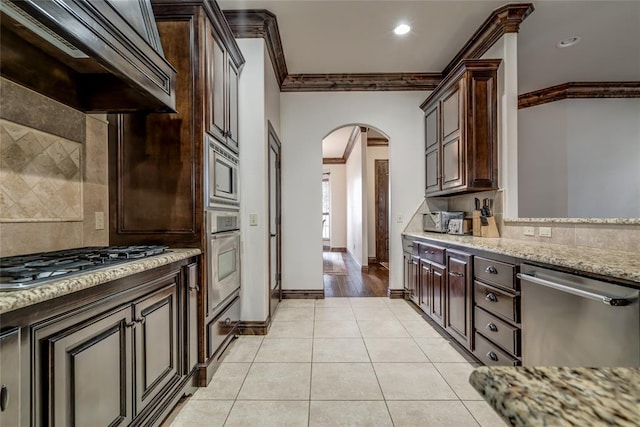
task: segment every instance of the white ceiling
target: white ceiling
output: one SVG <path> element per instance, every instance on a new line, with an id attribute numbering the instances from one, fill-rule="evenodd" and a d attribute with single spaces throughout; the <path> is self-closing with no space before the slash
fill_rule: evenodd
<path id="1" fill-rule="evenodd" d="M 277 18 L 289 73 L 366 73 L 389 72 L 440 72 L 494 9 L 508 3 L 504 1 L 355 0 L 218 0 L 222 9 L 269 9 Z M 519 36 L 519 92 L 522 93 L 569 81 L 640 80 L 640 1 L 571 1 L 548 0 L 534 2 L 536 10 L 522 23 Z M 555 45 L 562 39 L 574 35 L 583 36 L 582 42 L 572 48 L 558 49 Z M 401 21 L 406 21 L 414 28 L 408 36 L 396 37 L 391 30 Z"/>

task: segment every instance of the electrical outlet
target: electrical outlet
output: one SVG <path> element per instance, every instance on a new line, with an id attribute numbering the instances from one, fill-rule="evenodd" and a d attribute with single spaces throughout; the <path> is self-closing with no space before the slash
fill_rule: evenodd
<path id="1" fill-rule="evenodd" d="M 396 216 L 396 222 L 399 223 L 403 223 L 403 214 L 402 216 L 401 214 Z"/>
<path id="2" fill-rule="evenodd" d="M 535 234 L 535 227 L 527 226 L 525 226 L 524 229 L 524 235 L 527 236 L 534 236 Z"/>
<path id="3" fill-rule="evenodd" d="M 257 214 L 253 213 L 250 215 L 249 222 L 250 220 L 250 226 L 257 226 L 258 224 L 258 218 Z"/>
<path id="4" fill-rule="evenodd" d="M 95 230 L 103 230 L 104 228 L 104 212 L 95 212 Z"/>
<path id="5" fill-rule="evenodd" d="M 539 227 L 539 236 L 541 237 L 545 237 L 550 238 L 552 235 L 552 231 L 551 227 Z"/>

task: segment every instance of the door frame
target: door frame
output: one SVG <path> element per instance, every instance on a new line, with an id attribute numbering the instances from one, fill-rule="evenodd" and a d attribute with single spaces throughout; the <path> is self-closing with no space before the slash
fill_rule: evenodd
<path id="1" fill-rule="evenodd" d="M 267 229 L 269 242 L 268 288 L 269 298 L 269 316 L 271 316 L 273 307 L 271 307 L 273 298 L 271 285 L 272 271 L 272 256 L 271 243 L 270 238 L 276 237 L 276 279 L 278 291 L 278 301 L 282 301 L 282 285 L 281 281 L 282 263 L 282 247 L 281 210 L 281 143 L 271 121 L 268 121 L 268 159 L 268 203 L 268 225 Z M 275 205 L 276 216 L 275 220 L 276 228 L 276 236 L 271 236 L 271 229 L 272 218 L 271 205 L 271 179 L 272 181 L 271 170 L 272 152 L 276 152 L 276 166 Z"/>

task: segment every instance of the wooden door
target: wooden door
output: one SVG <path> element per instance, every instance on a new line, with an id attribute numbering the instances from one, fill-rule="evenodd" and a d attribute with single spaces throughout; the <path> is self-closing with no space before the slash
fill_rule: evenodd
<path id="1" fill-rule="evenodd" d="M 463 115 L 463 106 L 462 89 L 463 81 L 461 80 L 458 84 L 454 85 L 448 93 L 442 98 L 441 105 L 442 139 L 442 152 L 441 156 L 442 172 L 442 181 L 441 186 L 442 190 L 449 189 L 464 185 L 465 158 L 462 126 L 464 118 Z"/>
<path id="2" fill-rule="evenodd" d="M 445 269 L 435 264 L 431 264 L 431 276 L 433 287 L 432 295 L 433 295 L 431 307 L 431 317 L 438 323 L 444 326 L 445 308 L 445 300 L 446 284 Z"/>
<path id="3" fill-rule="evenodd" d="M 376 249 L 375 255 L 377 262 L 388 262 L 389 233 L 388 235 L 389 223 L 389 165 L 388 160 L 375 160 L 375 192 L 376 196 L 375 203 L 375 227 Z"/>
<path id="4" fill-rule="evenodd" d="M 185 288 L 186 296 L 186 314 L 184 318 L 186 319 L 185 332 L 185 348 L 186 354 L 184 358 L 186 362 L 183 372 L 186 376 L 195 368 L 200 358 L 198 354 L 198 301 L 200 290 L 200 286 L 199 263 L 194 263 L 185 267 L 186 277 L 185 276 L 186 284 Z M 203 356 L 201 360 L 206 360 Z"/>
<path id="5" fill-rule="evenodd" d="M 177 276 L 166 279 L 160 279 L 167 282 L 166 286 L 156 291 L 138 302 L 134 304 L 135 340 L 135 394 L 136 414 L 140 413 L 146 405 L 169 386 L 179 379 L 178 331 Z"/>
<path id="6" fill-rule="evenodd" d="M 447 250 L 447 267 L 448 273 L 446 291 L 446 319 L 445 328 L 449 333 L 466 347 L 471 349 L 472 326 L 471 318 L 472 312 L 472 307 L 471 303 L 472 299 L 471 290 L 472 281 L 470 272 L 471 270 L 471 259 L 470 255 L 453 253 Z"/>
<path id="7" fill-rule="evenodd" d="M 207 21 L 205 50 L 206 58 L 206 79 L 207 83 L 206 87 L 207 125 L 209 132 L 221 139 L 226 138 L 227 125 L 226 100 L 227 94 L 225 84 L 225 70 L 227 66 L 225 50 L 212 24 Z"/>
<path id="8" fill-rule="evenodd" d="M 228 116 L 227 133 L 228 145 L 232 148 L 237 150 L 239 145 L 239 123 L 238 119 L 239 115 L 238 104 L 238 93 L 239 75 L 238 71 L 229 55 L 227 55 L 228 69 L 227 68 L 228 82 Z"/>
<path id="9" fill-rule="evenodd" d="M 403 264 L 404 268 L 403 283 L 405 291 L 405 295 L 407 296 L 411 295 L 411 265 L 412 263 L 411 258 L 411 254 L 403 251 Z"/>
<path id="10" fill-rule="evenodd" d="M 273 315 L 278 304 L 282 297 L 281 282 L 281 189 L 280 155 L 281 144 L 273 126 L 268 122 L 269 166 L 269 174 L 268 178 L 269 184 L 269 258 L 270 314 Z"/>
<path id="11" fill-rule="evenodd" d="M 410 278 L 411 282 L 410 287 L 410 298 L 415 304 L 419 305 L 419 300 L 420 266 L 420 261 L 418 257 L 412 255 L 411 259 L 410 272 Z"/>
<path id="12" fill-rule="evenodd" d="M 68 328 L 63 331 L 43 340 L 44 349 L 43 360 L 47 367 L 42 373 L 48 383 L 45 392 L 47 403 L 42 425 L 59 426 L 125 426 L 131 422 L 133 413 L 131 394 L 132 389 L 132 351 L 131 328 L 135 325 L 131 317 L 131 307 L 127 306 L 119 310 L 98 316 Z"/>
<path id="13" fill-rule="evenodd" d="M 437 102 L 430 111 L 429 109 L 425 115 L 425 168 L 425 193 L 429 194 L 440 190 L 440 137 L 439 114 L 439 105 Z"/>
<path id="14" fill-rule="evenodd" d="M 421 260 L 420 263 L 420 303 L 419 305 L 425 313 L 429 314 L 431 309 L 430 307 L 431 305 L 433 286 L 431 274 L 431 267 L 430 263 Z"/>

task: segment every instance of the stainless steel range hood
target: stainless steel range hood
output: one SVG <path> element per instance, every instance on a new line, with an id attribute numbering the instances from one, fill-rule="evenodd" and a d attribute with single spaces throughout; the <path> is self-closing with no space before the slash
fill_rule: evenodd
<path id="1" fill-rule="evenodd" d="M 175 111 L 175 69 L 165 60 L 149 0 L 118 1 L 114 0 L 0 0 L 0 74 L 4 77 L 81 111 L 93 113 L 104 112 L 170 112 Z"/>

